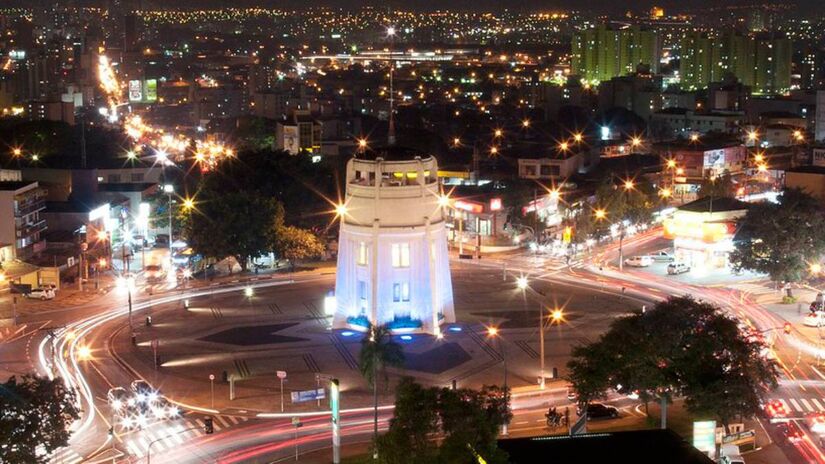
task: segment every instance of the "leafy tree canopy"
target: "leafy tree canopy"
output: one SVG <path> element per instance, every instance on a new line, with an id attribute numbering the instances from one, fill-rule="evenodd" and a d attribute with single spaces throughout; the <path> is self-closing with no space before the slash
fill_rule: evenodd
<path id="1" fill-rule="evenodd" d="M 734 268 L 740 270 L 744 269 L 767 274 L 775 281 L 797 282 L 807 275 L 810 263 L 817 262 L 825 250 L 825 216 L 814 198 L 799 189 L 786 189 L 780 197 L 778 204 L 766 202 L 752 205 L 748 212 L 737 224 L 738 231 L 734 249 L 729 258 Z"/>
<path id="2" fill-rule="evenodd" d="M 31 375 L 25 375 L 19 378 L 13 376 L 0 386 L 0 454 L 0 462 L 14 464 L 47 463 L 46 455 L 63 446 L 67 445 L 70 437 L 69 425 L 80 417 L 75 401 L 75 394 L 67 388 L 61 378 L 50 379 Z M 45 453 L 38 452 L 40 446 Z"/>
<path id="3" fill-rule="evenodd" d="M 624 392 L 637 391 L 644 400 L 681 395 L 685 397 L 687 409 L 696 414 L 716 417 L 725 425 L 738 416 L 750 417 L 758 412 L 760 403 L 767 393 L 776 386 L 778 373 L 775 364 L 761 355 L 764 346 L 762 342 L 749 339 L 739 328 L 736 321 L 723 313 L 716 306 L 686 297 L 672 297 L 644 313 L 631 316 L 614 321 L 607 332 L 595 342 L 574 348 L 572 360 L 567 364 L 570 372 L 568 377 L 583 403 L 603 397 L 607 390 L 620 388 Z"/>
<path id="4" fill-rule="evenodd" d="M 480 390 L 437 388 L 424 388 L 408 377 L 399 382 L 396 392 L 396 405 L 388 432 L 378 439 L 379 461 L 386 463 L 398 464 L 405 463 L 445 463 L 474 464 L 478 462 L 477 455 L 490 464 L 507 462 L 507 455 L 497 447 L 497 438 L 500 427 L 511 419 L 504 392 L 500 387 L 486 386 Z M 443 437 L 440 445 L 431 439 L 435 435 Z"/>

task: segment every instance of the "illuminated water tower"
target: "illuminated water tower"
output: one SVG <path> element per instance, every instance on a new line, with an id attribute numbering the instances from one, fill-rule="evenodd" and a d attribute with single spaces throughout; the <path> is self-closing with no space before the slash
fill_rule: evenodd
<path id="1" fill-rule="evenodd" d="M 340 225 L 336 285 L 336 309 L 332 327 L 362 330 L 369 322 L 378 325 L 387 324 L 396 332 L 425 332 L 438 335 L 440 324 L 455 322 L 452 288 L 445 226 L 435 159 L 400 147 L 391 147 L 385 151 L 351 159 L 347 166 L 345 207 L 340 209 Z"/>

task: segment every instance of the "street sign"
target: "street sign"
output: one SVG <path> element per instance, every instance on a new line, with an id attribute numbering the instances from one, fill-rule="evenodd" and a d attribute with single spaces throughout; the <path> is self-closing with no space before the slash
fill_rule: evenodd
<path id="1" fill-rule="evenodd" d="M 693 446 L 697 449 L 706 453 L 709 453 L 715 451 L 716 443 L 715 437 L 716 425 L 716 421 L 695 421 L 693 427 Z"/>
<path id="2" fill-rule="evenodd" d="M 299 417 L 294 417 L 290 420 L 292 421 L 292 425 L 297 428 L 297 427 L 301 427 L 303 425 Z"/>
<path id="3" fill-rule="evenodd" d="M 575 435 L 587 433 L 586 427 L 587 415 L 586 411 L 582 413 L 582 414 L 572 426 L 570 429 L 570 435 Z"/>
<path id="4" fill-rule="evenodd" d="M 325 397 L 325 388 L 319 388 L 317 389 L 301 391 L 291 392 L 291 398 L 293 403 L 297 403 L 310 401 L 324 399 Z"/>
<path id="5" fill-rule="evenodd" d="M 285 371 L 277 371 L 276 374 L 279 379 L 285 379 L 287 376 L 287 372 Z"/>

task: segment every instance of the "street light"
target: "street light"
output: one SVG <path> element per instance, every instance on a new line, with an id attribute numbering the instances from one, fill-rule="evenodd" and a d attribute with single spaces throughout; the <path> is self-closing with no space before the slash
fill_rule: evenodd
<path id="1" fill-rule="evenodd" d="M 347 204 L 341 203 L 335 206 L 335 212 L 336 216 L 340 217 L 344 217 L 347 213 L 348 209 L 346 205 Z"/>
<path id="2" fill-rule="evenodd" d="M 623 184 L 625 190 L 628 191 L 633 189 L 634 188 L 634 184 L 633 180 L 627 179 L 629 180 L 625 180 Z"/>
<path id="3" fill-rule="evenodd" d="M 454 137 L 453 141 L 453 145 L 454 147 L 458 147 L 461 145 L 461 141 L 459 137 Z"/>
<path id="4" fill-rule="evenodd" d="M 507 378 L 507 369 L 506 356 L 503 341 L 499 337 L 499 331 L 498 327 L 492 326 L 487 326 L 487 332 L 488 338 L 494 339 L 499 338 L 499 343 L 501 350 L 504 374 L 503 383 L 503 389 L 506 403 L 505 406 L 509 408 L 509 400 Z M 508 435 L 508 426 L 506 422 L 502 426 L 502 435 Z"/>
<path id="5" fill-rule="evenodd" d="M 603 209 L 596 209 L 594 212 L 596 219 L 601 220 L 605 219 L 606 217 L 606 211 Z"/>
<path id="6" fill-rule="evenodd" d="M 364 153 L 368 146 L 368 140 L 364 138 L 359 138 L 358 141 L 359 153 Z"/>
<path id="7" fill-rule="evenodd" d="M 174 192 L 174 186 L 171 184 L 165 184 L 163 187 L 164 192 L 167 194 L 168 200 L 168 218 L 169 222 L 168 229 L 169 233 L 168 242 L 171 255 L 172 235 L 172 195 Z M 145 263 L 142 264 L 145 266 Z"/>
<path id="8" fill-rule="evenodd" d="M 517 287 L 521 290 L 525 290 L 528 286 L 528 280 L 526 276 L 519 276 L 521 277 L 517 277 L 516 281 Z"/>
<path id="9" fill-rule="evenodd" d="M 559 144 L 558 146 L 560 151 L 565 152 L 568 150 L 569 146 L 568 142 L 564 141 L 560 143 Z"/>
<path id="10" fill-rule="evenodd" d="M 522 126 L 525 128 L 529 128 L 530 124 L 530 120 L 528 119 L 524 119 L 522 122 Z"/>
<path id="11" fill-rule="evenodd" d="M 659 190 L 659 196 L 666 199 L 671 197 L 672 193 L 672 190 L 669 188 L 663 188 Z"/>
<path id="12" fill-rule="evenodd" d="M 641 145 L 642 144 L 642 140 L 640 137 L 636 136 L 633 136 L 631 140 L 631 146 L 635 148 Z"/>
<path id="13" fill-rule="evenodd" d="M 492 146 L 490 149 L 490 151 L 491 155 L 495 155 L 498 154 L 498 148 L 496 146 Z"/>
<path id="14" fill-rule="evenodd" d="M 575 133 L 573 136 L 575 142 L 577 143 L 581 143 L 583 140 L 583 134 L 579 133 Z"/>
<path id="15" fill-rule="evenodd" d="M 698 142 L 699 138 L 699 134 L 698 134 L 695 133 L 690 135 L 690 141 L 693 142 Z"/>
<path id="16" fill-rule="evenodd" d="M 77 355 L 78 353 L 78 358 L 83 361 L 90 360 L 92 357 L 91 349 L 88 345 L 83 345 L 78 348 Z"/>
<path id="17" fill-rule="evenodd" d="M 502 129 L 497 128 L 494 132 L 494 136 L 497 138 L 499 138 L 503 136 L 503 133 Z"/>
<path id="18" fill-rule="evenodd" d="M 183 200 L 183 207 L 187 212 L 192 210 L 194 208 L 195 204 L 194 199 L 188 197 Z"/>
<path id="19" fill-rule="evenodd" d="M 821 264 L 817 263 L 814 263 L 810 265 L 810 272 L 815 275 L 817 275 L 821 273 L 822 272 L 822 268 Z"/>

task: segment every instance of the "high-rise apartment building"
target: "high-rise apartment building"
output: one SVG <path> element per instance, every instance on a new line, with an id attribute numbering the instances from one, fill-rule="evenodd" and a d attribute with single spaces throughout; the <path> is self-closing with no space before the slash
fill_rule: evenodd
<path id="1" fill-rule="evenodd" d="M 579 32 L 574 36 L 572 46 L 572 72 L 588 81 L 605 81 L 615 77 L 634 73 L 640 64 L 654 72 L 658 71 L 660 48 L 657 34 L 637 27 L 632 27 L 624 29 L 613 29 L 601 24 L 599 27 Z"/>
<path id="2" fill-rule="evenodd" d="M 764 36 L 759 37 L 729 34 L 711 37 L 701 33 L 695 32 L 686 35 L 681 44 L 680 51 L 680 76 L 682 88 L 689 90 L 704 88 L 711 82 L 720 82 L 728 74 L 732 74 L 743 84 L 751 87 L 754 94 L 774 94 L 785 93 L 790 89 L 791 75 L 792 44 L 790 39 Z"/>

